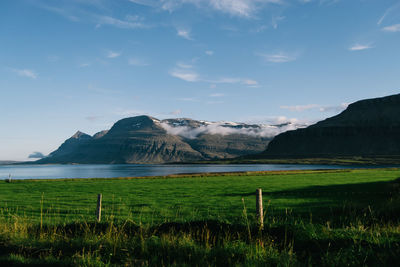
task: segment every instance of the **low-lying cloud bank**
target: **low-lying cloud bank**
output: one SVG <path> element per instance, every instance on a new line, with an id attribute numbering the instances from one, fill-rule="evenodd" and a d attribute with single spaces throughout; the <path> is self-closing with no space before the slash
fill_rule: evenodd
<path id="1" fill-rule="evenodd" d="M 202 125 L 198 127 L 182 126 L 174 126 L 166 122 L 161 122 L 160 125 L 166 130 L 168 134 L 181 136 L 190 139 L 194 139 L 203 134 L 222 135 L 231 135 L 236 134 L 247 135 L 256 137 L 271 138 L 283 132 L 290 130 L 294 130 L 302 126 L 290 123 L 283 125 L 278 126 L 272 125 L 254 125 L 236 124 L 232 124 L 221 122 L 217 122 L 209 123 Z"/>

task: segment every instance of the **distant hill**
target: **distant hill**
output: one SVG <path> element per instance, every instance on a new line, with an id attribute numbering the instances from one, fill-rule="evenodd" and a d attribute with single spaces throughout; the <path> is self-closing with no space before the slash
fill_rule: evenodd
<path id="1" fill-rule="evenodd" d="M 352 156 L 378 157 L 385 156 L 400 156 L 400 94 L 385 97 L 358 101 L 348 106 L 348 108 L 338 115 L 319 122 L 306 128 L 289 131 L 277 135 L 269 144 L 266 150 L 258 156 L 268 158 L 281 158 L 294 157 L 298 158 L 317 157 Z"/>
<path id="2" fill-rule="evenodd" d="M 265 150 L 267 144 L 275 134 L 295 126 L 288 125 L 272 126 L 253 125 L 227 122 L 217 123 L 187 119 L 174 119 L 160 120 L 147 116 L 138 116 L 120 120 L 114 124 L 110 130 L 100 132 L 92 136 L 86 134 L 79 131 L 66 141 L 56 150 L 47 157 L 37 161 L 36 163 L 102 163 L 106 164 L 139 163 L 151 163 L 184 162 L 203 160 L 232 158 L 248 154 L 260 153 Z"/>
<path id="3" fill-rule="evenodd" d="M 0 165 L 6 165 L 18 163 L 20 161 L 5 160 L 1 160 L 0 163 Z"/>

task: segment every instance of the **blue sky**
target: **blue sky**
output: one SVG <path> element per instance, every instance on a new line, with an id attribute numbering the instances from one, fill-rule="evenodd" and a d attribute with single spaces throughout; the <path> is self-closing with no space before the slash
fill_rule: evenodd
<path id="1" fill-rule="evenodd" d="M 91 134 L 109 127 L 120 118 L 144 114 L 159 118 L 186 117 L 205 120 L 274 123 L 289 120 L 309 123 L 339 113 L 347 104 L 357 100 L 399 93 L 400 81 L 400 1 L 374 0 L 122 0 L 1 0 L 0 5 L 0 82 L 1 104 L 0 159 L 25 160 L 33 150 L 48 154 L 78 130 Z"/>

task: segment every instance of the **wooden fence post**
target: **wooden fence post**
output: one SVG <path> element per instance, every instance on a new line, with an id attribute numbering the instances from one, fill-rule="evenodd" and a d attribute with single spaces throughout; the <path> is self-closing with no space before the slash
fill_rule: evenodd
<path id="1" fill-rule="evenodd" d="M 257 217 L 258 223 L 261 229 L 263 226 L 263 207 L 262 194 L 262 190 L 263 189 L 259 188 L 256 191 L 256 207 Z"/>
<path id="2" fill-rule="evenodd" d="M 101 206 L 102 198 L 102 194 L 98 194 L 97 202 L 97 206 L 96 213 L 97 221 L 100 222 L 101 220 Z"/>

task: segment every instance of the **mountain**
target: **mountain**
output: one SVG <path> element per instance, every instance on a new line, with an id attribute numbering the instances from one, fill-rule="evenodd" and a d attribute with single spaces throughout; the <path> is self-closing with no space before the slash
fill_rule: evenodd
<path id="1" fill-rule="evenodd" d="M 0 165 L 7 165 L 19 163 L 19 161 L 5 160 L 0 160 Z"/>
<path id="2" fill-rule="evenodd" d="M 106 164 L 145 163 L 187 162 L 201 160 L 232 158 L 243 155 L 263 152 L 276 131 L 283 131 L 287 126 L 273 126 L 251 125 L 240 123 L 221 122 L 217 123 L 187 119 L 174 119 L 160 120 L 147 116 L 138 116 L 120 120 L 114 124 L 110 130 L 100 132 L 92 136 L 83 133 L 79 131 L 66 141 L 55 151 L 45 158 L 37 161 L 37 163 L 101 163 Z"/>
<path id="3" fill-rule="evenodd" d="M 306 128 L 289 131 L 276 136 L 269 144 L 266 150 L 260 155 L 268 158 L 301 157 L 323 157 L 346 156 L 365 156 L 369 157 L 386 156 L 400 156 L 400 94 L 390 96 L 379 98 L 363 100 L 351 104 L 341 113 L 335 116 L 319 122 Z"/>

